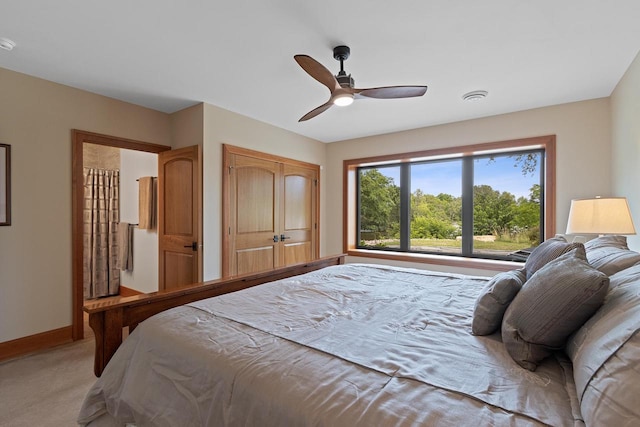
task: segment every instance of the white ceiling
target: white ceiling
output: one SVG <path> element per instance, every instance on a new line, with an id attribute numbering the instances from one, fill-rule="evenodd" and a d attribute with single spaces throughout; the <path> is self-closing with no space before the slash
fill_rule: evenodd
<path id="1" fill-rule="evenodd" d="M 0 50 L 0 67 L 6 68 L 170 113 L 203 101 L 324 142 L 391 132 L 569 102 L 609 96 L 640 49 L 640 1 L 636 0 L 369 0 L 316 1 L 290 0 L 134 0 L 2 0 L 0 7 L 0 36 L 17 42 L 13 52 Z M 336 74 L 340 64 L 332 58 L 332 47 L 343 43 L 351 47 L 351 56 L 344 64 L 359 88 L 398 85 L 428 85 L 425 97 L 394 100 L 359 99 L 347 108 L 334 107 L 310 121 L 299 123 L 298 118 L 328 100 L 329 91 L 305 73 L 292 58 L 296 54 L 309 54 Z M 480 88 L 490 93 L 483 102 L 462 102 L 462 94 Z"/>

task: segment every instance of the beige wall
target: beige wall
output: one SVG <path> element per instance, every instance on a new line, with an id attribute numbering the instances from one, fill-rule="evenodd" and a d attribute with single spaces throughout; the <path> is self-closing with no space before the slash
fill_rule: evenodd
<path id="1" fill-rule="evenodd" d="M 326 222 L 324 214 L 325 196 L 325 171 L 326 161 L 325 156 L 326 148 L 325 144 L 247 117 L 204 103 L 204 142 L 203 153 L 205 169 L 203 175 L 204 187 L 204 280 L 210 280 L 221 276 L 221 220 L 222 148 L 223 143 L 298 160 L 321 165 L 320 182 L 321 199 L 320 238 L 321 246 L 320 250 L 321 256 L 325 254 L 323 243 L 326 239 Z"/>
<path id="2" fill-rule="evenodd" d="M 628 198 L 629 203 L 637 232 L 640 233 L 640 193 L 639 189 L 640 179 L 640 52 L 615 89 L 611 97 L 612 135 L 612 196 L 623 196 Z M 640 250 L 640 235 L 628 236 L 628 245 L 635 250 Z"/>
<path id="3" fill-rule="evenodd" d="M 173 148 L 180 148 L 202 144 L 204 131 L 204 104 L 200 103 L 193 106 L 171 114 L 171 139 Z"/>
<path id="4" fill-rule="evenodd" d="M 71 247 L 71 129 L 77 129 L 168 145 L 170 144 L 169 115 L 0 68 L 0 141 L 12 146 L 12 226 L 0 227 L 0 343 L 5 341 L 71 325 L 72 278 Z"/>
<path id="5" fill-rule="evenodd" d="M 611 190 L 610 166 L 611 160 L 609 98 L 561 105 L 490 117 L 390 134 L 338 142 L 329 144 L 327 150 L 327 194 L 342 194 L 342 160 L 401 152 L 406 152 L 555 134 L 557 138 L 557 168 L 556 172 L 557 194 L 556 201 L 557 213 L 556 218 L 557 232 L 564 233 L 571 198 L 609 194 Z M 342 252 L 342 197 L 331 197 L 325 206 L 327 214 L 326 251 L 329 254 Z M 488 274 L 482 271 L 464 270 L 468 273 Z M 451 270 L 434 266 L 428 266 L 434 269 Z"/>
<path id="6" fill-rule="evenodd" d="M 71 130 L 76 129 L 178 147 L 204 143 L 204 185 L 205 279 L 217 278 L 220 274 L 220 251 L 222 142 L 325 166 L 325 144 L 210 105 L 200 104 L 169 115 L 0 68 L 0 142 L 12 145 L 12 226 L 0 228 L 0 342 L 7 341 L 71 325 L 72 277 L 71 246 Z M 321 203 L 324 203 L 323 176 L 321 171 Z"/>

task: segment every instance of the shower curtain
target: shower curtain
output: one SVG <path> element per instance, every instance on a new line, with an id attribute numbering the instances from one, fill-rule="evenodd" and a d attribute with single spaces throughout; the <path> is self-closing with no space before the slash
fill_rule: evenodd
<path id="1" fill-rule="evenodd" d="M 84 168 L 84 210 L 83 263 L 84 299 L 90 299 L 119 294 L 120 274 L 117 264 L 118 251 L 117 228 L 119 220 L 119 171 L 88 168 Z"/>

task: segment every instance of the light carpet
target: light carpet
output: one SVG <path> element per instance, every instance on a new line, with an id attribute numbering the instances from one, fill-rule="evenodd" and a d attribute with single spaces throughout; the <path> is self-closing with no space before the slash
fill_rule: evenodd
<path id="1" fill-rule="evenodd" d="M 96 379 L 93 373 L 93 364 L 94 344 L 93 339 L 86 339 L 20 358 L 0 363 L 0 426 L 50 426 L 54 427 L 77 426 L 76 419 L 81 405 L 87 392 Z"/>

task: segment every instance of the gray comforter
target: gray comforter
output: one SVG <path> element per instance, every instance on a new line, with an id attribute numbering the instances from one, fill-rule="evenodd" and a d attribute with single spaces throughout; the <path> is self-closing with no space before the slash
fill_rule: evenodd
<path id="1" fill-rule="evenodd" d="M 447 274 L 382 266 L 351 264 L 333 267 L 169 310 L 146 320 L 127 338 L 89 393 L 78 416 L 79 423 L 93 425 L 228 426 L 375 426 L 474 426 L 529 425 L 582 426 L 570 364 L 562 354 L 547 360 L 534 372 L 526 371 L 510 359 L 498 335 L 479 337 L 470 334 L 474 301 L 488 278 Z"/>

